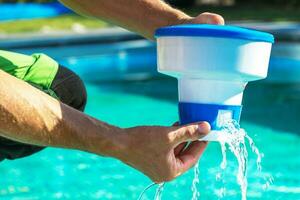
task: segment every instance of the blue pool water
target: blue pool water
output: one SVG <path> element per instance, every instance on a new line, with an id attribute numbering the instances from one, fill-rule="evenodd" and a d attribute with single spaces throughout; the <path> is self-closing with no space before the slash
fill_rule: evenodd
<path id="1" fill-rule="evenodd" d="M 0 164 L 0 200 L 24 199 L 137 199 L 140 193 L 151 181 L 142 174 L 116 160 L 109 158 L 104 158 L 88 153 L 72 150 L 49 148 L 30 157 L 14 161 L 5 161 Z M 299 152 L 300 138 L 298 122 L 300 111 L 300 95 L 295 85 L 273 85 L 262 83 L 257 83 L 249 86 L 245 93 L 244 110 L 242 114 L 242 127 L 246 129 L 264 155 L 262 174 L 256 171 L 255 155 L 250 153 L 248 173 L 249 178 L 248 199 L 269 199 L 296 200 L 300 199 L 300 156 Z M 126 127 L 141 125 L 169 125 L 178 120 L 177 111 L 177 85 L 173 79 L 152 79 L 145 81 L 109 82 L 87 83 L 89 97 L 86 113 L 115 125 Z M 234 173 L 237 169 L 237 162 L 232 155 L 228 154 L 229 164 L 224 174 L 225 179 L 224 183 L 215 180 L 215 174 L 220 171 L 221 153 L 219 145 L 211 142 L 200 162 L 200 183 L 198 187 L 201 194 L 201 199 L 218 199 L 216 194 L 224 185 L 228 194 L 222 199 L 240 199 L 240 189 L 236 182 Z M 163 199 L 190 199 L 192 194 L 190 189 L 193 177 L 193 170 L 166 185 L 163 195 Z M 265 182 L 264 177 L 274 176 L 274 182 L 266 192 L 262 188 Z M 145 199 L 153 199 L 154 188 L 146 193 Z"/>

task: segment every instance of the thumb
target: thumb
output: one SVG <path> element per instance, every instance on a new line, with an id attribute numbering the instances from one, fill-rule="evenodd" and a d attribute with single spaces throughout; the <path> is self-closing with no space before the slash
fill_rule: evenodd
<path id="1" fill-rule="evenodd" d="M 220 15 L 213 13 L 206 12 L 204 13 L 203 13 L 199 15 L 191 20 L 191 23 L 210 24 L 223 25 L 225 24 L 225 22 L 224 18 Z"/>
<path id="2" fill-rule="evenodd" d="M 179 128 L 174 127 L 175 129 L 170 133 L 171 135 L 172 141 L 173 141 L 175 145 L 177 145 L 181 143 L 191 141 L 195 141 L 207 135 L 210 131 L 210 127 L 209 123 L 205 122 L 201 122 L 199 123 L 192 124 L 184 126 L 183 126 Z"/>

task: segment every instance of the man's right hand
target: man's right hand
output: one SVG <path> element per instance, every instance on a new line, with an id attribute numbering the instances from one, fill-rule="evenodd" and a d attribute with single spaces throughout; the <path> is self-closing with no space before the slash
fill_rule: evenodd
<path id="1" fill-rule="evenodd" d="M 154 181 L 158 183 L 172 180 L 194 166 L 203 152 L 207 144 L 208 143 L 198 141 L 198 139 L 203 137 L 209 133 L 210 129 L 209 123 L 202 122 L 201 123 L 178 127 L 145 126 L 126 129 L 124 134 L 120 134 L 120 139 L 124 145 L 122 149 L 120 149 L 114 157 L 116 157 L 127 164 L 142 172 Z M 191 142 L 187 147 L 186 146 L 187 142 Z"/>
<path id="2" fill-rule="evenodd" d="M 15 78 L 0 70 L 0 136 L 24 143 L 40 146 L 47 146 L 83 150 L 103 156 L 109 156 L 114 157 L 141 171 L 156 182 L 170 181 L 186 171 L 195 164 L 204 150 L 207 144 L 196 140 L 209 133 L 210 129 L 209 124 L 204 122 L 190 125 L 173 127 L 146 126 L 123 129 L 105 123 L 76 110 L 62 103 L 24 82 Z M 187 142 L 192 141 L 189 146 L 185 148 Z"/>

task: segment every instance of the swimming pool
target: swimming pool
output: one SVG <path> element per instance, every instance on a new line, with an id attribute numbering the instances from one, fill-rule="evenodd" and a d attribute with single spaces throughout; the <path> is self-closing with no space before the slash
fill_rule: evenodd
<path id="1" fill-rule="evenodd" d="M 137 199 L 141 191 L 151 182 L 147 177 L 116 160 L 100 157 L 87 153 L 69 150 L 49 148 L 30 157 L 14 161 L 6 161 L 0 164 L 0 196 L 2 200 L 21 199 Z M 78 72 L 86 82 L 88 93 L 88 102 L 86 113 L 115 125 L 126 127 L 141 125 L 169 125 L 178 120 L 177 111 L 177 85 L 176 80 L 161 76 L 150 76 L 154 71 L 146 74 L 139 68 L 128 73 L 128 61 L 134 60 L 134 55 L 138 55 L 142 58 L 144 54 L 148 55 L 143 61 L 149 65 L 153 65 L 153 50 L 147 51 L 148 46 L 140 41 L 135 46 L 142 45 L 145 51 L 136 51 L 133 44 L 132 51 L 123 51 L 123 54 L 108 54 L 100 56 L 90 56 L 62 58 L 60 61 Z M 257 82 L 249 85 L 245 92 L 244 109 L 242 116 L 242 127 L 246 129 L 264 155 L 262 174 L 256 171 L 255 156 L 250 153 L 249 158 L 248 178 L 249 182 L 248 199 L 274 199 L 295 200 L 300 199 L 300 156 L 299 152 L 300 138 L 298 121 L 300 113 L 300 87 L 296 84 L 279 84 L 263 82 Z M 200 183 L 198 187 L 201 193 L 202 199 L 217 199 L 217 194 L 224 184 L 227 191 L 226 196 L 222 199 L 240 199 L 240 191 L 232 172 L 237 170 L 236 162 L 233 156 L 228 154 L 229 164 L 224 174 L 225 182 L 215 181 L 215 174 L 220 171 L 221 153 L 219 145 L 212 142 L 201 159 L 200 170 Z M 192 169 L 186 174 L 167 184 L 163 194 L 163 199 L 190 199 L 192 195 L 191 188 L 193 173 Z M 83 67 L 93 66 L 96 62 L 112 68 L 118 62 L 112 58 L 124 59 L 119 70 L 123 69 L 123 77 L 115 77 L 104 69 L 97 72 L 98 79 L 90 79 L 91 74 L 84 71 Z M 262 188 L 265 182 L 264 177 L 274 176 L 274 182 L 265 192 Z M 154 188 L 146 193 L 145 199 L 153 199 Z M 100 79 L 107 76 L 111 76 L 107 79 Z"/>
<path id="2" fill-rule="evenodd" d="M 49 148 L 39 153 L 27 158 L 14 161 L 6 161 L 0 164 L 1 177 L 0 182 L 0 199 L 111 199 L 136 199 L 144 187 L 150 183 L 149 179 L 136 171 L 113 159 L 103 158 L 90 154 L 77 151 Z M 257 173 L 255 166 L 255 157 L 250 153 L 249 174 L 249 186 L 248 199 L 277 199 L 294 200 L 300 198 L 300 178 L 299 173 L 300 161 L 299 152 L 300 138 L 297 134 L 297 124 L 287 124 L 290 117 L 295 117 L 295 110 L 300 108 L 300 104 L 290 97 L 277 94 L 276 87 L 257 84 L 250 86 L 246 92 L 244 115 L 242 125 L 254 139 L 257 145 L 264 154 L 263 165 L 263 174 L 272 174 L 274 178 L 274 184 L 265 192 L 262 188 L 264 182 L 263 176 Z M 89 96 L 89 101 L 86 112 L 93 116 L 113 124 L 125 127 L 140 125 L 169 125 L 178 119 L 176 100 L 177 96 L 176 89 L 176 82 L 171 79 L 158 80 L 100 83 L 102 84 L 87 84 Z M 215 173 L 220 170 L 221 155 L 219 145 L 212 142 L 201 160 L 201 179 L 199 187 L 203 199 L 216 199 L 216 194 L 223 184 L 215 180 Z M 192 182 L 193 172 L 192 171 L 172 182 L 167 184 L 162 199 L 190 199 L 191 195 L 190 187 Z M 230 163 L 225 174 L 225 186 L 228 192 L 226 199 L 239 199 L 239 188 L 231 172 L 236 169 L 236 162 L 233 157 L 229 156 Z M 264 92 L 268 91 L 267 98 L 260 98 L 255 92 Z M 266 104 L 272 104 L 267 112 L 261 108 Z M 154 191 L 152 189 L 146 196 L 151 199 Z M 282 113 L 281 105 L 287 109 Z M 276 103 L 271 103 L 277 95 Z M 284 102 L 282 98 L 290 99 Z M 154 91 L 153 87 L 160 88 Z M 278 120 L 271 120 L 278 117 Z"/>

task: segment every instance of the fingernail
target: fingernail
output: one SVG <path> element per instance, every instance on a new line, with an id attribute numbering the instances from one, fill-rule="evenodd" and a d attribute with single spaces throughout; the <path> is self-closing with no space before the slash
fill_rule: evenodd
<path id="1" fill-rule="evenodd" d="M 210 130 L 211 128 L 209 123 L 207 122 L 202 122 L 198 124 L 198 130 L 202 133 L 206 133 L 207 134 Z"/>

